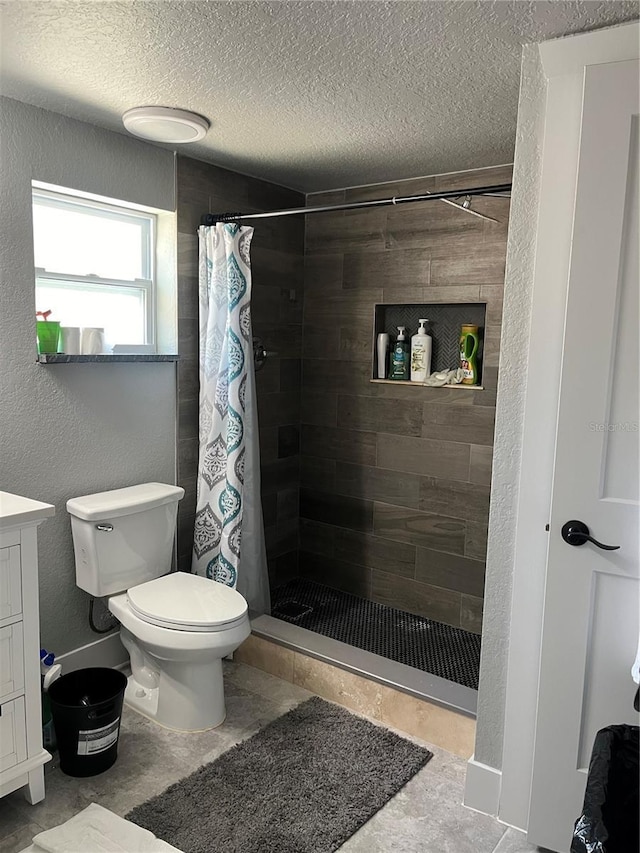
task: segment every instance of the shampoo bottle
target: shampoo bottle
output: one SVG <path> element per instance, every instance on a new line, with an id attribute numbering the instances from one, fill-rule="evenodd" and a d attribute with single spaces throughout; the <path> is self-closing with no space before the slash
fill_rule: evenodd
<path id="1" fill-rule="evenodd" d="M 429 321 L 426 319 L 420 319 L 418 333 L 411 338 L 411 355 L 410 378 L 411 382 L 424 382 L 430 374 L 431 368 L 432 338 L 426 333 L 425 324 Z"/>
<path id="2" fill-rule="evenodd" d="M 396 380 L 409 380 L 409 352 L 405 332 L 405 327 L 398 326 L 398 336 L 391 355 L 391 366 L 389 378 Z"/>

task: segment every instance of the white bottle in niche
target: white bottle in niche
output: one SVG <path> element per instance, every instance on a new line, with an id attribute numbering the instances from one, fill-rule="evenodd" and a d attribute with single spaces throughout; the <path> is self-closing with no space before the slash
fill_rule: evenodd
<path id="1" fill-rule="evenodd" d="M 389 345 L 389 334 L 381 333 L 377 337 L 377 378 L 386 380 L 387 376 L 388 353 Z"/>
<path id="2" fill-rule="evenodd" d="M 410 379 L 413 382 L 424 382 L 430 374 L 431 368 L 432 338 L 426 333 L 425 324 L 429 321 L 426 319 L 420 319 L 418 333 L 412 337 L 411 342 Z"/>

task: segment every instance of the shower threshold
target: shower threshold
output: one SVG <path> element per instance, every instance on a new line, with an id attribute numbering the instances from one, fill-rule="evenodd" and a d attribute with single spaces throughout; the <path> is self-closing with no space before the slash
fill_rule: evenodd
<path id="1" fill-rule="evenodd" d="M 273 614 L 284 613 L 284 619 L 260 614 L 251 620 L 253 634 L 257 636 L 403 692 L 468 715 L 475 718 L 477 705 L 477 690 L 467 684 L 477 682 L 480 637 L 466 632 L 371 602 L 307 581 L 299 579 L 273 592 Z M 463 684 L 369 650 L 335 638 L 337 634 L 351 638 L 348 631 L 332 630 L 336 622 L 344 624 L 344 618 L 353 622 L 362 616 L 361 609 L 368 615 L 369 628 L 381 628 L 380 634 L 389 633 L 391 626 L 391 637 L 400 641 L 394 647 L 402 646 L 402 628 L 408 626 L 415 637 L 426 632 L 434 648 L 437 664 L 450 654 L 455 657 L 453 669 L 459 679 L 469 683 Z M 315 620 L 308 615 L 314 598 L 319 596 L 342 610 L 341 618 L 331 621 Z M 414 652 L 401 655 L 413 662 L 416 657 Z M 315 631 L 296 623 L 296 621 L 311 624 Z M 424 648 L 418 659 L 425 663 Z M 299 611 L 290 606 L 295 604 L 299 604 Z"/>

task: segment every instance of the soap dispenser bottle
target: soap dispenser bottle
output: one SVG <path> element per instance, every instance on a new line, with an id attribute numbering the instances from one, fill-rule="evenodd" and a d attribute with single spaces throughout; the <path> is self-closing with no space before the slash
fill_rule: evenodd
<path id="1" fill-rule="evenodd" d="M 405 334 L 405 327 L 398 325 L 398 336 L 391 355 L 391 366 L 389 378 L 396 380 L 409 380 L 409 353 L 408 344 Z"/>
<path id="2" fill-rule="evenodd" d="M 431 370 L 432 338 L 427 334 L 425 324 L 429 321 L 426 319 L 420 319 L 418 333 L 411 338 L 410 382 L 424 382 L 430 374 Z"/>

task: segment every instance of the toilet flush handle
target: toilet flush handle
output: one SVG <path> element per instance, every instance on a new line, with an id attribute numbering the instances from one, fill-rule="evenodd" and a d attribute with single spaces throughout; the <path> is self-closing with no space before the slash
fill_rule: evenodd
<path id="1" fill-rule="evenodd" d="M 95 526 L 98 531 L 105 532 L 112 532 L 114 528 L 112 524 L 108 523 L 99 523 L 95 525 Z"/>

